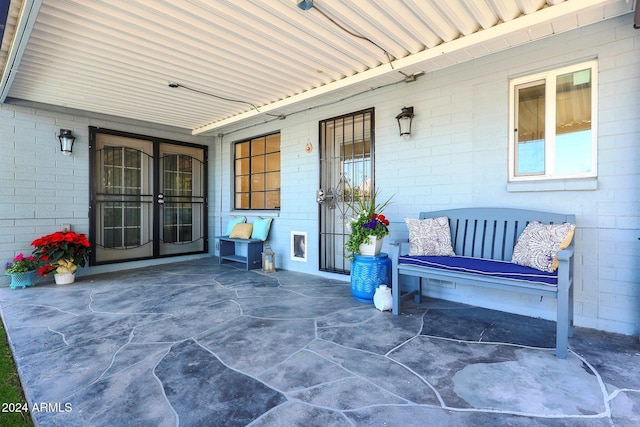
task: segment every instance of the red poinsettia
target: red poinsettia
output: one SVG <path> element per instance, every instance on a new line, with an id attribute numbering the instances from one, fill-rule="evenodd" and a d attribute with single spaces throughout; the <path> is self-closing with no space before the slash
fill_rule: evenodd
<path id="1" fill-rule="evenodd" d="M 78 233 L 71 231 L 58 231 L 35 240 L 30 244 L 35 247 L 33 254 L 37 257 L 39 261 L 44 263 L 38 270 L 38 274 L 44 276 L 56 270 L 62 260 L 66 265 L 69 262 L 77 266 L 85 266 L 87 261 L 90 248 L 90 242 L 84 234 Z"/>

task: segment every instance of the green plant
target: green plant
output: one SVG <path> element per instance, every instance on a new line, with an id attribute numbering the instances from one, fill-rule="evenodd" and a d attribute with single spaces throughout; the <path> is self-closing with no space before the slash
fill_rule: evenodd
<path id="1" fill-rule="evenodd" d="M 42 264 L 38 270 L 38 274 L 45 276 L 50 273 L 76 272 L 77 266 L 84 266 L 88 260 L 88 256 L 90 248 L 90 243 L 84 234 L 77 233 L 70 231 L 59 231 L 34 240 L 31 245 L 35 247 L 33 253 Z"/>
<path id="2" fill-rule="evenodd" d="M 360 253 L 359 246 L 364 243 L 370 243 L 369 236 L 375 236 L 381 238 L 389 234 L 389 222 L 382 213 L 385 208 L 391 203 L 392 196 L 383 203 L 378 204 L 376 200 L 379 195 L 378 189 L 372 194 L 358 194 L 354 195 L 355 204 L 347 203 L 347 205 L 353 212 L 355 216 L 349 224 L 351 229 L 351 233 L 345 245 L 346 257 L 353 260 L 356 254 Z"/>
<path id="3" fill-rule="evenodd" d="M 8 345 L 4 326 L 0 320 L 0 403 L 11 404 L 13 410 L 1 413 L 0 416 L 0 427 L 24 427 L 33 426 L 29 413 L 29 408 L 24 396 L 20 381 L 11 352 Z"/>
<path id="4" fill-rule="evenodd" d="M 7 274 L 22 273 L 38 269 L 38 262 L 36 256 L 24 256 L 21 252 L 10 262 L 5 263 L 4 269 Z"/>

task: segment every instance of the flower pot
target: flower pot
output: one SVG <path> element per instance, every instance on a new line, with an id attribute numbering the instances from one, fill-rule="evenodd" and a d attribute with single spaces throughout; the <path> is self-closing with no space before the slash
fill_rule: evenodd
<path id="1" fill-rule="evenodd" d="M 351 266 L 350 281 L 352 294 L 357 301 L 368 303 L 372 303 L 377 288 L 381 285 L 391 285 L 391 260 L 386 253 L 376 256 L 365 256 L 357 254 Z"/>
<path id="2" fill-rule="evenodd" d="M 376 290 L 373 298 L 374 306 L 381 311 L 388 311 L 392 309 L 393 298 L 392 297 L 391 290 L 388 286 L 384 285 L 380 285 Z"/>
<path id="3" fill-rule="evenodd" d="M 75 279 L 75 273 L 62 273 L 60 274 L 54 274 L 54 279 L 56 284 L 59 285 L 64 285 L 74 283 Z"/>
<path id="4" fill-rule="evenodd" d="M 384 237 L 369 236 L 369 243 L 364 243 L 359 245 L 359 250 L 361 255 L 372 256 L 379 255 L 381 251 Z"/>
<path id="5" fill-rule="evenodd" d="M 21 288 L 25 288 L 34 284 L 33 280 L 34 276 L 35 270 L 30 271 L 17 273 L 10 273 L 11 279 L 10 289 L 14 289 Z"/>

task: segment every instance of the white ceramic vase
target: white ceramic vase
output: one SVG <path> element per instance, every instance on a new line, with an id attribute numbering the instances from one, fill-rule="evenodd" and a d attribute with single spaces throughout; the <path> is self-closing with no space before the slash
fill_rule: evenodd
<path id="1" fill-rule="evenodd" d="M 56 284 L 59 285 L 64 285 L 74 283 L 75 279 L 75 273 L 62 273 L 60 274 L 54 274 L 54 279 Z"/>
<path id="2" fill-rule="evenodd" d="M 364 243 L 359 245 L 359 250 L 361 255 L 372 256 L 379 255 L 381 251 L 384 237 L 379 238 L 375 236 L 369 236 L 369 243 Z"/>
<path id="3" fill-rule="evenodd" d="M 388 286 L 384 285 L 380 285 L 376 290 L 373 298 L 374 306 L 381 311 L 390 311 L 392 308 L 393 299 L 392 297 L 391 290 Z"/>

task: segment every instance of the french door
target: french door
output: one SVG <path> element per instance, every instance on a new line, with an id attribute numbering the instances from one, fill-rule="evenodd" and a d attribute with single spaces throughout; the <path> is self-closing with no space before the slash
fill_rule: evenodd
<path id="1" fill-rule="evenodd" d="M 319 205 L 320 253 L 319 270 L 345 274 L 350 273 L 351 263 L 345 256 L 344 247 L 350 233 L 348 225 L 354 215 L 348 205 L 353 202 L 356 195 L 367 194 L 374 190 L 374 108 L 361 111 L 321 121 L 319 125 L 320 157 L 320 188 L 317 194 L 317 201 Z"/>
<path id="2" fill-rule="evenodd" d="M 90 127 L 90 134 L 90 183 L 90 239 L 93 245 L 90 261 L 92 265 L 208 251 L 206 199 L 206 147 L 153 138 Z"/>

